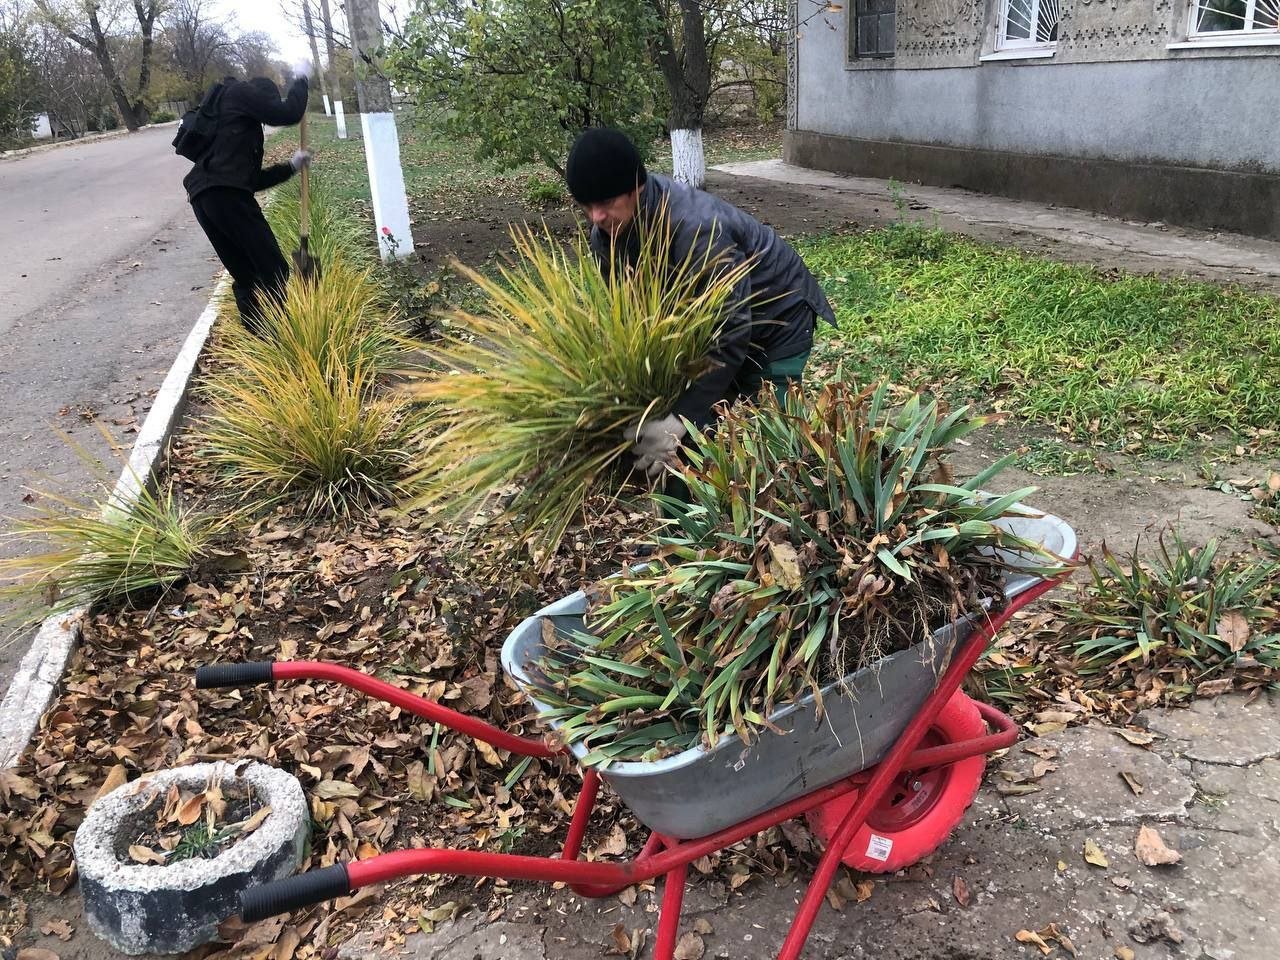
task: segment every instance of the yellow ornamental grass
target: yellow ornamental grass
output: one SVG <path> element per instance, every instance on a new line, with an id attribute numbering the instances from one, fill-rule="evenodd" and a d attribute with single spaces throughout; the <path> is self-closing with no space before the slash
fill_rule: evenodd
<path id="1" fill-rule="evenodd" d="M 732 264 L 704 253 L 671 263 L 672 236 L 668 217 L 659 214 L 641 231 L 639 255 L 635 267 L 601 272 L 582 235 L 568 250 L 545 231 L 513 230 L 516 260 L 497 280 L 461 266 L 460 271 L 477 285 L 485 303 L 480 312 L 455 312 L 443 338 L 426 349 L 441 370 L 421 377 L 411 388 L 416 397 L 433 403 L 433 435 L 426 442 L 422 460 L 423 502 L 456 514 L 473 509 L 494 493 L 516 484 L 521 489 L 508 508 L 524 537 L 547 548 L 555 545 L 590 493 L 616 493 L 624 479 L 621 467 L 627 454 L 626 427 L 643 419 L 666 416 L 692 379 L 701 373 L 749 263 Z"/>
<path id="2" fill-rule="evenodd" d="M 387 393 L 379 378 L 402 360 L 405 345 L 380 307 L 370 273 L 337 260 L 314 283 L 291 278 L 282 302 L 265 305 L 262 338 L 237 326 L 230 327 L 214 355 L 214 371 L 203 390 L 211 408 L 198 429 L 201 454 L 216 470 L 218 481 L 244 498 L 269 503 L 289 500 L 308 510 L 338 515 L 397 502 L 411 489 L 414 455 L 423 418 L 404 397 Z"/>
<path id="3" fill-rule="evenodd" d="M 369 268 L 355 268 L 341 260 L 330 265 L 318 280 L 309 282 L 294 275 L 289 279 L 282 302 L 267 298 L 262 307 L 262 336 L 256 336 L 237 324 L 229 326 L 213 357 L 228 370 L 255 364 L 272 364 L 283 370 L 292 370 L 309 357 L 323 369 L 334 368 L 348 374 L 359 366 L 370 366 L 378 372 L 385 372 L 399 363 L 408 344 L 396 331 L 393 321 L 379 303 L 379 291 Z M 215 378 L 211 387 L 216 391 L 218 383 Z"/>

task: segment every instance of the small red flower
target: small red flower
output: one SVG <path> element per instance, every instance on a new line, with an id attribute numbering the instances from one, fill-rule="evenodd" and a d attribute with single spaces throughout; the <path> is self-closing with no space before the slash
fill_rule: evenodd
<path id="1" fill-rule="evenodd" d="M 390 228 L 384 225 L 381 229 L 382 234 L 385 236 L 390 236 L 391 234 Z"/>

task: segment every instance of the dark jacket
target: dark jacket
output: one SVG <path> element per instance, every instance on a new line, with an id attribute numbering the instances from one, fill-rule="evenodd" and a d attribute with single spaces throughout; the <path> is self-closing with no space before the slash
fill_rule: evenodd
<path id="1" fill-rule="evenodd" d="M 737 264 L 750 259 L 752 266 L 735 292 L 732 310 L 710 355 L 708 371 L 690 385 L 673 411 L 701 426 L 709 421 L 713 405 L 728 396 L 748 363 L 762 370 L 769 362 L 807 352 L 812 346 L 815 315 L 834 323 L 834 315 L 822 289 L 794 249 L 771 228 L 720 198 L 650 172 L 639 196 L 638 218 L 647 218 L 667 203 L 673 232 L 671 258 L 680 264 L 696 244 L 698 260 L 710 244 L 712 257 L 723 256 L 726 263 Z M 611 268 L 610 249 L 615 259 L 633 263 L 638 255 L 639 237 L 634 223 L 619 236 L 616 244 L 598 226 L 592 229 L 589 242 L 603 268 Z"/>
<path id="2" fill-rule="evenodd" d="M 194 165 L 183 181 L 189 200 L 210 187 L 228 187 L 254 192 L 270 188 L 288 179 L 294 171 L 287 161 L 262 169 L 264 149 L 263 125 L 284 126 L 299 123 L 305 111 L 308 97 L 307 79 L 298 76 L 291 84 L 287 95 L 282 101 L 277 86 L 266 78 L 256 78 L 248 82 L 229 79 L 220 103 L 218 124 L 212 147 L 201 160 Z"/>

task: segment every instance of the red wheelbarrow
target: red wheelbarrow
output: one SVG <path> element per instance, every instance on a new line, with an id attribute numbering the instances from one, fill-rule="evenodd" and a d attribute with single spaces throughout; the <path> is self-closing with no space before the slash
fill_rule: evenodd
<path id="1" fill-rule="evenodd" d="M 1014 722 L 996 708 L 970 700 L 960 690 L 963 679 L 1011 615 L 1060 583 L 1068 571 L 1052 576 L 1014 575 L 1006 588 L 1007 604 L 995 615 L 962 620 L 937 633 L 928 658 L 901 651 L 907 676 L 934 669 L 913 703 L 883 670 L 859 686 L 856 674 L 839 685 L 874 728 L 857 737 L 831 716 L 840 709 L 835 689 L 821 719 L 808 709 L 788 709 L 779 727 L 745 750 L 740 741 L 711 750 L 700 747 L 656 764 L 615 764 L 602 771 L 587 767 L 560 858 L 446 849 L 410 849 L 334 865 L 247 890 L 241 897 L 241 917 L 246 923 L 348 895 L 361 888 L 408 876 L 446 874 L 566 884 L 582 897 L 609 897 L 636 883 L 666 878 L 653 958 L 673 960 L 689 863 L 791 819 L 805 815 L 826 847 L 778 956 L 782 960 L 798 960 L 826 893 L 842 862 L 864 871 L 891 873 L 934 852 L 960 821 L 979 788 L 987 753 L 1013 745 L 1018 735 Z M 351 669 L 331 663 L 298 661 L 225 664 L 200 667 L 195 675 L 198 689 L 306 679 L 338 682 L 515 755 L 544 758 L 572 750 L 512 734 Z M 579 853 L 603 778 L 651 831 L 641 853 L 626 862 L 584 862 Z M 542 610 L 515 630 L 503 650 L 504 667 L 518 684 L 526 685 L 538 651 L 531 638 L 541 635 L 541 620 L 577 619 L 584 610 L 581 594 Z M 1037 514 L 1011 521 L 1016 532 L 1066 559 L 1076 556 L 1075 533 L 1058 518 Z"/>

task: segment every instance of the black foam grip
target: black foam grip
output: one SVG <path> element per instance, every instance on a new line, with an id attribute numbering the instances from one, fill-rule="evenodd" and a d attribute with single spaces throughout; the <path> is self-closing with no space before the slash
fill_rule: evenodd
<path id="1" fill-rule="evenodd" d="M 342 864 L 335 865 L 248 889 L 240 895 L 241 917 L 245 923 L 254 923 L 273 916 L 284 914 L 303 907 L 346 896 L 351 893 L 346 866 Z"/>
<path id="2" fill-rule="evenodd" d="M 273 682 L 272 669 L 273 663 L 269 661 L 260 661 L 209 665 L 196 668 L 195 683 L 197 689 L 232 688 Z"/>

